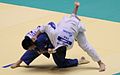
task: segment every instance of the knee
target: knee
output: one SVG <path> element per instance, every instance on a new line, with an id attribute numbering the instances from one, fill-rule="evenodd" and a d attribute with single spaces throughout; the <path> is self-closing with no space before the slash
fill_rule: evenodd
<path id="1" fill-rule="evenodd" d="M 55 58 L 54 57 L 54 61 L 57 66 L 57 67 L 62 68 L 65 66 L 63 64 L 65 63 L 61 61 Z"/>
<path id="2" fill-rule="evenodd" d="M 86 50 L 86 52 L 91 50 L 91 46 L 90 46 L 87 44 L 81 44 L 83 45 L 79 45 L 85 52 Z"/>

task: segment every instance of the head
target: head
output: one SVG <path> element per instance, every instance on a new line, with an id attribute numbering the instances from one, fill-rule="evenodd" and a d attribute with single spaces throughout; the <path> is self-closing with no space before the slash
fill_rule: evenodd
<path id="1" fill-rule="evenodd" d="M 24 40 L 22 42 L 22 47 L 26 50 L 32 50 L 36 47 L 34 43 L 31 38 L 30 38 L 27 36 L 25 36 Z"/>

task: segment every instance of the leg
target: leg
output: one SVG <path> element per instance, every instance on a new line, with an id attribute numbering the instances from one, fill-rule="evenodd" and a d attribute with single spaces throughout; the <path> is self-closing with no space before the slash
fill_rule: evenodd
<path id="1" fill-rule="evenodd" d="M 53 58 L 55 62 L 59 68 L 64 68 L 68 67 L 77 66 L 78 64 L 78 60 L 76 59 L 68 59 L 64 58 L 66 57 L 66 47 L 64 46 L 62 47 L 61 47 L 56 50 L 57 52 L 52 54 L 53 56 Z"/>
<path id="2" fill-rule="evenodd" d="M 90 57 L 95 61 L 99 61 L 100 59 L 94 48 L 89 44 L 83 32 L 79 32 L 77 37 L 77 41 L 79 45 L 83 50 L 87 52 Z"/>
<path id="3" fill-rule="evenodd" d="M 97 53 L 96 52 L 96 51 L 88 42 L 83 32 L 79 32 L 77 37 L 77 41 L 79 45 L 83 50 L 87 52 L 87 53 L 94 61 L 98 62 L 98 63 L 100 67 L 99 71 L 104 71 L 105 69 L 105 65 L 104 64 L 100 59 Z"/>

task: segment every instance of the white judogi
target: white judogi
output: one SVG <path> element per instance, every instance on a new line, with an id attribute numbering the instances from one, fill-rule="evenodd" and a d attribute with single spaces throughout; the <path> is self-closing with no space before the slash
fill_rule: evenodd
<path id="1" fill-rule="evenodd" d="M 60 36 L 64 38 L 64 36 L 67 41 L 68 39 L 68 43 L 70 41 L 73 43 L 71 45 L 67 44 L 65 45 L 67 45 L 67 49 L 71 49 L 73 47 L 74 41 L 76 38 L 79 32 L 84 32 L 85 31 L 85 27 L 84 26 L 74 14 L 73 13 L 70 17 L 64 16 L 66 17 L 62 17 L 64 18 L 58 23 L 58 27 L 60 32 L 59 32 L 58 36 Z M 58 42 L 60 42 L 59 39 Z"/>
<path id="2" fill-rule="evenodd" d="M 91 55 L 91 58 L 95 61 L 99 61 L 100 59 L 96 52 L 96 50 L 90 45 L 86 39 L 85 35 L 84 34 L 85 28 L 83 24 L 81 23 L 76 15 L 72 14 L 70 17 L 66 17 L 66 15 L 57 25 L 53 25 L 47 24 L 37 28 L 37 29 L 33 31 L 36 32 L 36 30 L 38 30 L 42 32 L 46 32 L 48 35 L 51 42 L 55 48 L 56 49 L 62 46 L 66 46 L 68 48 L 66 49 L 71 49 L 73 46 L 75 38 L 76 39 L 79 45 L 83 50 L 87 52 L 90 57 Z M 29 32 L 29 34 L 28 37 L 30 34 Z"/>
<path id="3" fill-rule="evenodd" d="M 78 43 L 81 48 L 85 51 L 86 51 L 89 56 L 91 56 L 91 58 L 95 61 L 99 61 L 100 59 L 100 58 L 96 52 L 96 51 L 88 42 L 85 36 L 84 31 L 85 33 L 85 28 L 83 24 L 84 23 L 81 23 L 79 19 L 76 15 L 73 14 L 69 17 L 64 17 L 58 24 L 58 26 L 61 30 L 60 34 L 61 36 L 65 36 L 69 38 L 69 40 L 73 41 L 72 42 L 72 45 L 68 45 L 68 49 L 72 48 L 74 41 L 74 39 L 77 40 Z M 64 30 L 65 30 L 69 32 L 70 33 L 72 33 L 73 37 L 66 36 L 68 35 L 65 33 L 61 31 Z"/>

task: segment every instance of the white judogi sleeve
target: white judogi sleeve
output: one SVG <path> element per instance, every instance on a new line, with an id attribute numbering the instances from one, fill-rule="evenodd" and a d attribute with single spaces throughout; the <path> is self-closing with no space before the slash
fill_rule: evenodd
<path id="1" fill-rule="evenodd" d="M 38 27 L 32 30 L 25 35 L 28 36 L 30 38 L 31 38 L 35 35 L 36 35 L 37 32 L 41 26 L 38 26 Z"/>
<path id="2" fill-rule="evenodd" d="M 26 34 L 26 36 L 27 36 L 31 38 L 35 35 L 36 35 L 37 31 L 40 31 L 42 33 L 46 31 L 47 27 L 47 25 L 42 25 L 44 26 L 39 26 Z"/>
<path id="3" fill-rule="evenodd" d="M 40 32 L 42 33 L 46 31 L 48 27 L 46 26 L 48 25 L 44 25 L 37 27 Z"/>

